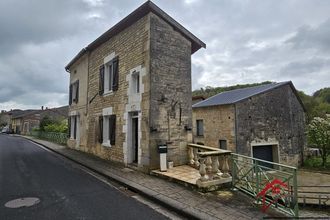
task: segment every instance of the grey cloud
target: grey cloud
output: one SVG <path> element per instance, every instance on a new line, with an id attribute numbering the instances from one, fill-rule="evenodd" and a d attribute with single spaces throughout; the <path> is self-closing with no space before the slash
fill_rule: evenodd
<path id="1" fill-rule="evenodd" d="M 324 68 L 329 69 L 330 67 L 330 59 L 316 58 L 312 58 L 314 59 L 310 59 L 301 61 L 291 62 L 286 65 L 282 68 L 281 67 L 280 74 L 282 75 L 294 77 L 298 77 L 297 76 L 301 77 L 315 73 L 322 72 Z"/>
<path id="2" fill-rule="evenodd" d="M 40 43 L 59 39 L 77 34 L 81 34 L 83 30 L 89 29 L 93 29 L 93 21 L 87 22 L 86 17 L 87 15 L 92 9 L 88 7 L 88 4 L 81 1 L 73 0 L 58 0 L 54 1 L 32 0 L 27 1 L 13 0 L 8 1 L 0 1 L 0 25 L 1 29 L 0 36 L 0 48 L 2 51 L 14 52 L 17 46 L 27 43 Z"/>
<path id="3" fill-rule="evenodd" d="M 326 1 L 291 0 L 281 3 L 275 0 L 267 1 L 200 0 L 188 1 L 153 0 L 156 4 L 195 35 L 207 44 L 207 50 L 203 49 L 194 54 L 192 60 L 192 88 L 195 89 L 206 86 L 220 86 L 269 80 L 275 81 L 292 80 L 298 89 L 301 88 L 310 93 L 320 88 L 330 84 L 328 70 L 330 42 L 329 20 L 330 2 Z M 28 1 L 12 0 L 1 0 L 0 8 L 0 105 L 9 108 L 15 106 L 38 107 L 42 105 L 66 105 L 69 75 L 64 71 L 64 67 L 81 49 L 135 9 L 145 1 L 141 0 L 61 0 L 55 1 L 33 0 Z M 306 78 L 312 78 L 312 74 L 318 76 L 318 80 L 303 80 L 302 75 Z"/>
<path id="4" fill-rule="evenodd" d="M 316 27 L 312 27 L 308 25 L 304 25 L 300 27 L 297 31 L 294 36 L 287 40 L 286 43 L 291 44 L 294 49 L 302 50 L 307 49 L 317 49 L 323 52 L 330 53 L 330 18 L 327 19 L 327 20 Z"/>

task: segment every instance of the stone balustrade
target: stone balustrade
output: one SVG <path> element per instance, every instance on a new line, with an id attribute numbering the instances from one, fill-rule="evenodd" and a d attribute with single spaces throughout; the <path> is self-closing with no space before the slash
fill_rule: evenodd
<path id="1" fill-rule="evenodd" d="M 213 190 L 217 188 L 220 184 L 231 182 L 232 178 L 229 172 L 229 165 L 228 163 L 231 151 L 214 148 L 207 146 L 195 144 L 188 144 L 188 149 L 189 165 L 199 170 L 201 176 L 196 183 L 199 188 L 207 188 L 207 190 Z"/>

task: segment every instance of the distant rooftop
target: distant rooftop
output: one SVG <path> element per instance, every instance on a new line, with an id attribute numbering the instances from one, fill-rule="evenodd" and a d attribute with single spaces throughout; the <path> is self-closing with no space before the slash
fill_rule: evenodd
<path id="1" fill-rule="evenodd" d="M 233 104 L 248 98 L 268 91 L 279 87 L 288 84 L 295 90 L 291 81 L 285 81 L 287 82 L 272 83 L 258 86 L 239 89 L 223 92 L 213 96 L 207 99 L 197 103 L 192 106 L 194 108 L 202 107 L 215 106 L 220 105 Z"/>

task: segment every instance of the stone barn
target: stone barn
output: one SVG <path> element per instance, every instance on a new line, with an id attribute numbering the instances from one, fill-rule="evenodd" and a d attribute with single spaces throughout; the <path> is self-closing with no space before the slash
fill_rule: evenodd
<path id="1" fill-rule="evenodd" d="M 230 150 L 233 152 L 244 155 L 279 163 L 296 166 L 300 164 L 303 158 L 303 151 L 306 142 L 304 133 L 305 129 L 305 110 L 303 105 L 292 82 L 286 82 L 274 83 L 253 87 L 223 92 L 209 98 L 193 105 L 193 120 L 194 142 L 213 147 Z"/>

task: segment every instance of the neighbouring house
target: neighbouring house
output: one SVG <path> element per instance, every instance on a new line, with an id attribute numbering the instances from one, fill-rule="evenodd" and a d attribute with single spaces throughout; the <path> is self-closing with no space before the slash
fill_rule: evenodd
<path id="1" fill-rule="evenodd" d="M 102 158 L 123 163 L 127 165 L 131 164 L 145 171 L 159 167 L 159 157 L 157 145 L 168 145 L 168 160 L 173 161 L 175 165 L 185 164 L 187 160 L 187 143 L 192 141 L 192 122 L 191 83 L 191 55 L 206 45 L 176 21 L 149 0 L 134 11 L 79 52 L 65 68 L 70 74 L 69 116 L 70 120 L 70 138 L 67 143 L 69 147 L 94 154 Z"/>
<path id="2" fill-rule="evenodd" d="M 281 82 L 223 92 L 209 98 L 193 105 L 194 137 L 194 142 L 223 149 L 227 149 L 240 154 L 279 163 L 297 166 L 301 163 L 305 144 L 305 110 L 303 105 L 292 82 Z"/>
<path id="3" fill-rule="evenodd" d="M 5 126 L 7 127 L 9 132 L 13 132 L 12 125 L 12 117 L 16 116 L 16 115 L 21 113 L 23 110 L 18 109 L 14 109 L 9 111 L 2 110 L 0 114 L 0 126 Z"/>
<path id="4" fill-rule="evenodd" d="M 62 106 L 64 107 L 53 108 L 49 108 L 38 110 L 22 110 L 13 114 L 12 113 L 11 122 L 11 126 L 12 132 L 18 134 L 27 135 L 31 132 L 33 128 L 39 128 L 40 120 L 44 117 L 46 116 L 53 120 L 59 121 L 67 119 L 68 111 L 68 106 Z"/>
<path id="5" fill-rule="evenodd" d="M 193 96 L 192 99 L 192 105 L 193 105 L 201 101 L 205 100 L 205 97 L 201 95 L 196 95 L 198 96 Z"/>

